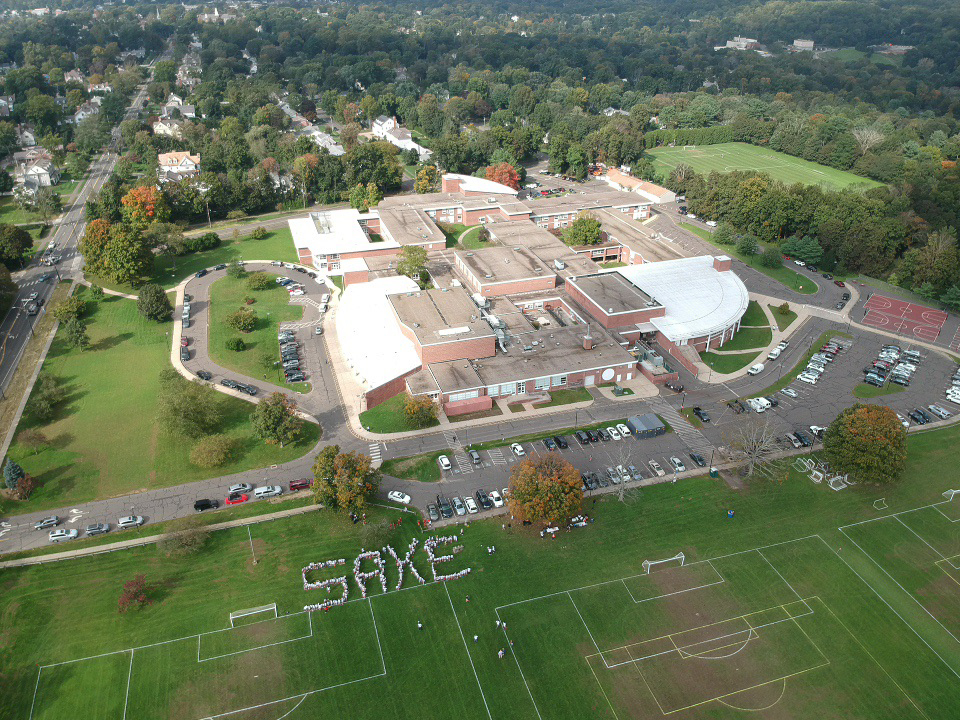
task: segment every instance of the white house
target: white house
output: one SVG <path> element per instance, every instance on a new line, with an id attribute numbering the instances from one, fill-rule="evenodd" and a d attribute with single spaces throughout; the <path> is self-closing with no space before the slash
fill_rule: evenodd
<path id="1" fill-rule="evenodd" d="M 299 133 L 304 136 L 309 137 L 318 147 L 327 149 L 330 154 L 336 156 L 341 156 L 345 154 L 345 149 L 330 135 L 311 125 Z"/>
<path id="2" fill-rule="evenodd" d="M 166 136 L 178 139 L 182 139 L 182 121 L 172 118 L 160 118 L 151 125 L 154 136 Z"/>
<path id="3" fill-rule="evenodd" d="M 398 125 L 396 118 L 380 116 L 373 122 L 372 132 L 375 137 L 386 141 L 403 150 L 416 150 L 421 161 L 427 161 L 432 155 L 432 151 L 420 145 L 413 140 L 411 131 Z"/>
<path id="4" fill-rule="evenodd" d="M 78 107 L 72 119 L 73 124 L 79 124 L 88 118 L 97 115 L 100 111 L 99 104 L 88 101 Z"/>
<path id="5" fill-rule="evenodd" d="M 6 95 L 4 96 L 0 96 L 0 117 L 9 117 L 14 107 L 14 95 Z"/>
<path id="6" fill-rule="evenodd" d="M 200 175 L 200 157 L 185 151 L 158 154 L 158 182 L 178 181 L 185 178 Z"/>
<path id="7" fill-rule="evenodd" d="M 88 91 L 92 93 L 96 92 L 99 93 L 103 93 L 112 92 L 112 86 L 108 82 L 96 83 L 98 84 L 90 83 L 88 86 Z"/>
<path id="8" fill-rule="evenodd" d="M 32 147 L 37 144 L 34 126 L 29 124 L 22 124 L 17 126 L 17 136 L 18 142 L 21 147 Z"/>
<path id="9" fill-rule="evenodd" d="M 23 185 L 26 190 L 34 191 L 40 187 L 47 187 L 58 184 L 61 176 L 59 170 L 50 158 L 41 155 L 17 166 L 15 173 L 15 181 Z"/>

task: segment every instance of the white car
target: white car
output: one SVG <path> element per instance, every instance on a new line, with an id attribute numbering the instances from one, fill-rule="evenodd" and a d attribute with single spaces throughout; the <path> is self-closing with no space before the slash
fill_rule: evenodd
<path id="1" fill-rule="evenodd" d="M 747 371 L 749 375 L 756 375 L 764 370 L 764 363 L 757 363 L 750 367 Z"/>
<path id="2" fill-rule="evenodd" d="M 290 281 L 292 280 L 288 277 L 282 276 L 278 276 L 275 281 L 279 284 L 285 281 Z"/>
<path id="3" fill-rule="evenodd" d="M 504 501 L 501 495 L 497 490 L 491 490 L 488 494 L 488 496 L 493 503 L 495 508 L 503 507 Z"/>
<path id="4" fill-rule="evenodd" d="M 626 424 L 621 423 L 616 426 L 618 431 L 623 437 L 627 437 L 632 434 L 629 428 Z"/>
<path id="5" fill-rule="evenodd" d="M 58 543 L 64 541 L 75 539 L 77 538 L 79 533 L 76 529 L 56 529 L 49 532 L 49 541 L 53 543 Z"/>
<path id="6" fill-rule="evenodd" d="M 445 455 L 440 455 L 438 458 L 438 463 L 442 470 L 447 471 L 452 470 L 452 465 L 450 459 Z"/>
<path id="7" fill-rule="evenodd" d="M 798 393 L 793 389 L 788 387 L 781 390 L 780 392 L 785 395 L 792 398 L 798 398 Z"/>
<path id="8" fill-rule="evenodd" d="M 665 473 L 662 467 L 655 460 L 651 460 L 647 463 L 656 476 L 664 476 Z"/>
<path id="9" fill-rule="evenodd" d="M 908 420 L 901 414 L 897 412 L 897 416 L 901 423 L 904 428 L 909 428 L 910 424 Z"/>
<path id="10" fill-rule="evenodd" d="M 395 502 L 405 505 L 411 503 L 411 497 L 403 492 L 397 491 L 391 491 L 387 493 L 388 499 Z"/>
<path id="11" fill-rule="evenodd" d="M 520 457 L 524 457 L 526 454 L 524 449 L 520 443 L 514 443 L 511 445 L 511 449 L 515 456 Z"/>
<path id="12" fill-rule="evenodd" d="M 620 440 L 621 436 L 619 432 L 615 427 L 612 426 L 605 429 L 607 432 L 613 440 Z"/>
<path id="13" fill-rule="evenodd" d="M 814 375 L 805 374 L 801 374 L 796 378 L 799 380 L 806 383 L 814 385 L 818 382 L 818 377 Z"/>
<path id="14" fill-rule="evenodd" d="M 690 219 L 695 219 L 698 217 L 693 213 L 687 213 L 686 217 Z"/>
<path id="15" fill-rule="evenodd" d="M 814 425 L 809 426 L 810 430 L 816 437 L 821 438 L 827 429 L 828 428 L 820 426 Z"/>
<path id="16" fill-rule="evenodd" d="M 794 263 L 798 266 L 803 267 L 807 264 L 804 261 L 800 260 L 794 260 Z"/>
<path id="17" fill-rule="evenodd" d="M 464 503 L 466 506 L 468 513 L 473 514 L 478 513 L 479 509 L 477 505 L 475 500 L 470 496 L 468 495 L 464 497 Z"/>
<path id="18" fill-rule="evenodd" d="M 141 526 L 144 522 L 144 518 L 141 516 L 127 516 L 119 518 L 117 525 L 118 529 L 122 529 L 135 528 Z"/>
<path id="19" fill-rule="evenodd" d="M 684 463 L 676 456 L 670 457 L 670 462 L 676 472 L 682 472 L 686 470 Z"/>
<path id="20" fill-rule="evenodd" d="M 228 494 L 241 493 L 250 493 L 253 489 L 253 485 L 248 483 L 236 483 L 238 484 L 231 485 L 228 490 Z"/>
<path id="21" fill-rule="evenodd" d="M 705 224 L 709 227 L 717 227 L 718 224 L 717 221 L 712 220 L 708 220 Z"/>

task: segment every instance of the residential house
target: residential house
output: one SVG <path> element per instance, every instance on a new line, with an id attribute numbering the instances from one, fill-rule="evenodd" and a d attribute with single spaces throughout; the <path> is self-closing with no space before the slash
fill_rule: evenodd
<path id="1" fill-rule="evenodd" d="M 91 83 L 87 85 L 88 92 L 95 93 L 103 93 L 112 92 L 112 88 L 111 84 L 106 82 L 100 83 Z"/>
<path id="2" fill-rule="evenodd" d="M 345 154 L 345 149 L 330 135 L 311 125 L 300 132 L 299 134 L 310 138 L 318 147 L 327 149 L 330 154 L 336 156 L 341 156 Z"/>
<path id="3" fill-rule="evenodd" d="M 604 109 L 603 114 L 608 117 L 611 117 L 615 115 L 629 116 L 628 112 L 621 109 L 618 109 L 611 106 Z"/>
<path id="4" fill-rule="evenodd" d="M 386 141 L 403 150 L 416 150 L 421 161 L 426 161 L 431 157 L 432 151 L 420 145 L 413 140 L 411 131 L 400 126 L 394 117 L 379 116 L 373 123 L 372 132 L 375 137 Z"/>
<path id="5" fill-rule="evenodd" d="M 37 144 L 36 137 L 36 132 L 32 124 L 22 124 L 17 126 L 17 136 L 18 142 L 21 147 L 32 147 Z"/>
<path id="6" fill-rule="evenodd" d="M 179 112 L 180 116 L 191 119 L 196 117 L 196 109 L 194 105 L 188 105 L 181 102 L 178 103 L 168 102 L 161 108 L 161 117 L 171 117 L 175 115 L 175 111 Z"/>
<path id="7" fill-rule="evenodd" d="M 15 172 L 15 181 L 20 184 L 31 194 L 41 187 L 47 187 L 58 184 L 61 176 L 59 170 L 49 156 L 39 155 L 38 156 L 21 164 L 17 165 Z"/>
<path id="8" fill-rule="evenodd" d="M 158 179 L 160 183 L 183 180 L 182 179 L 196 176 L 200 174 L 200 157 L 185 151 L 158 154 Z"/>
<path id="9" fill-rule="evenodd" d="M 85 79 L 83 73 L 77 69 L 69 71 L 64 74 L 64 82 L 67 83 L 74 82 L 82 85 L 85 83 Z"/>
<path id="10" fill-rule="evenodd" d="M 183 123 L 181 120 L 170 118 L 160 118 L 151 124 L 153 134 L 157 136 L 166 136 L 181 139 L 183 135 L 182 131 Z"/>
<path id="11" fill-rule="evenodd" d="M 672 202 L 676 200 L 676 195 L 671 191 L 655 184 L 629 175 L 615 168 L 610 168 L 603 178 L 610 186 L 617 190 L 636 193 L 653 203 L 659 204 Z"/>
<path id="12" fill-rule="evenodd" d="M 0 96 L 0 117 L 9 117 L 14 107 L 14 95 L 7 95 L 5 96 Z"/>
<path id="13" fill-rule="evenodd" d="M 99 114 L 100 110 L 99 103 L 88 101 L 78 107 L 72 119 L 73 124 L 79 124 L 90 117 L 92 117 Z"/>
<path id="14" fill-rule="evenodd" d="M 184 99 L 180 96 L 175 93 L 171 93 L 168 97 L 164 107 L 173 107 L 182 106 L 184 103 Z"/>

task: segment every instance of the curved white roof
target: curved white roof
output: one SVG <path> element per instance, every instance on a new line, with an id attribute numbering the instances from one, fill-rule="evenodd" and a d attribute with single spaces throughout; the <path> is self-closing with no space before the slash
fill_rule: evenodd
<path id="1" fill-rule="evenodd" d="M 444 176 L 447 177 L 457 179 L 461 182 L 460 187 L 463 192 L 467 191 L 483 193 L 506 194 L 516 196 L 519 192 L 508 186 L 483 178 L 466 175 L 449 173 Z"/>
<path id="2" fill-rule="evenodd" d="M 343 356 L 358 383 L 368 389 L 376 388 L 422 365 L 412 342 L 403 335 L 386 295 L 395 293 L 418 292 L 421 288 L 407 276 L 395 276 L 347 286 L 342 296 L 337 311 L 336 323 L 338 338 Z"/>
<path id="3" fill-rule="evenodd" d="M 745 312 L 749 303 L 749 294 L 745 285 L 732 270 L 718 272 L 714 267 L 714 259 L 711 255 L 627 266 L 615 270 L 665 307 L 665 316 L 650 319 L 651 324 L 663 333 L 667 338 L 676 343 L 719 333 L 737 322 Z"/>

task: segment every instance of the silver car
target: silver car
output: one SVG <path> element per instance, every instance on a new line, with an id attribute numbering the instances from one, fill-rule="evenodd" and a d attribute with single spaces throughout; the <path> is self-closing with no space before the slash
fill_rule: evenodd
<path id="1" fill-rule="evenodd" d="M 250 493 L 253 489 L 253 485 L 248 483 L 236 483 L 238 484 L 231 485 L 228 490 L 228 494 L 239 493 Z"/>
<path id="2" fill-rule="evenodd" d="M 459 496 L 453 496 L 451 499 L 452 504 L 457 515 L 461 516 L 465 515 L 467 511 L 465 506 L 463 502 Z"/>

